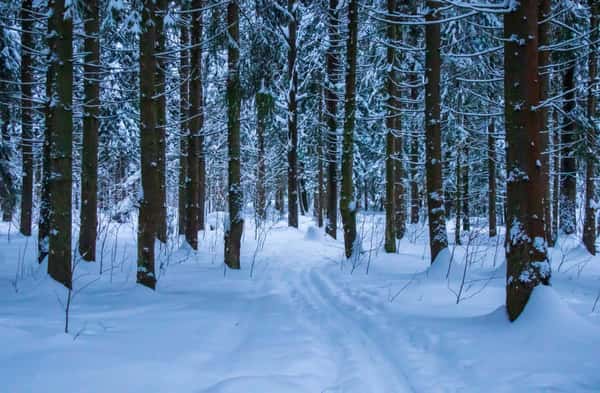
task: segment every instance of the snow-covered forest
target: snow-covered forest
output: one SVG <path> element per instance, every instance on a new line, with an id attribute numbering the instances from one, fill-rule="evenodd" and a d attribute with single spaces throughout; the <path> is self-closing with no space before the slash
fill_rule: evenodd
<path id="1" fill-rule="evenodd" d="M 596 255 L 600 230 L 598 75 L 600 0 L 0 0 L 0 393 L 49 392 L 107 393 L 217 393 L 600 392 L 600 256 Z"/>

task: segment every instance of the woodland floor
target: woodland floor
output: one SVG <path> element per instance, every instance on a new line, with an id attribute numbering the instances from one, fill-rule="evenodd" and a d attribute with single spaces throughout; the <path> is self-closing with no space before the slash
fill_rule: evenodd
<path id="1" fill-rule="evenodd" d="M 46 265 L 35 262 L 35 237 L 28 240 L 4 223 L 0 228 L 0 392 L 155 393 L 276 393 L 299 392 L 315 393 L 478 392 L 600 392 L 600 303 L 591 311 L 600 290 L 600 257 L 591 258 L 573 238 L 562 239 L 552 251 L 553 286 L 536 290 L 523 316 L 511 325 L 504 313 L 504 274 L 502 237 L 489 239 L 484 230 L 473 230 L 463 236 L 463 246 L 451 247 L 436 266 L 430 269 L 425 226 L 411 226 L 398 254 L 387 255 L 380 251 L 383 232 L 383 215 L 365 215 L 358 220 L 364 251 L 357 260 L 343 260 L 343 241 L 325 238 L 310 219 L 304 217 L 299 230 L 287 228 L 283 220 L 258 233 L 265 246 L 256 241 L 254 225 L 246 223 L 241 271 L 224 271 L 222 261 L 222 227 L 201 234 L 199 253 L 177 246 L 161 250 L 159 279 L 156 293 L 135 285 L 135 228 L 130 225 L 111 225 L 100 237 L 97 263 L 78 262 L 75 271 L 75 295 L 71 306 L 69 334 L 64 334 L 66 290 L 45 275 Z M 215 214 L 208 219 L 214 225 L 223 219 Z M 104 271 L 99 277 L 100 263 Z"/>

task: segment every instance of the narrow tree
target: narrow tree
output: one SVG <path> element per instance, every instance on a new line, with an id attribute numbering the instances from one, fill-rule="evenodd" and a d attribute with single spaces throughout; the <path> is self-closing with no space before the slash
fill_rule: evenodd
<path id="1" fill-rule="evenodd" d="M 496 169 L 496 154 L 495 129 L 494 122 L 492 119 L 488 125 L 488 145 L 487 149 L 488 159 L 488 216 L 489 236 L 493 237 L 497 235 L 496 202 L 497 198 Z"/>
<path id="2" fill-rule="evenodd" d="M 288 97 L 288 141 L 287 145 L 288 165 L 288 226 L 294 227 L 298 228 L 298 176 L 297 153 L 298 146 L 297 113 L 297 105 L 296 98 L 298 82 L 296 66 L 297 58 L 297 12 L 295 0 L 288 0 L 287 6 L 288 18 L 288 67 L 287 69 L 289 82 Z"/>
<path id="3" fill-rule="evenodd" d="M 72 46 L 73 30 L 73 9 L 65 8 L 65 0 L 51 0 L 53 25 L 56 33 L 55 49 L 54 54 L 56 61 L 54 65 L 55 77 L 55 85 L 50 106 L 52 113 L 52 135 L 50 147 L 50 177 L 49 181 L 50 199 L 50 219 L 48 272 L 50 276 L 67 287 L 72 288 L 71 253 L 72 219 L 72 150 L 73 116 L 72 109 L 73 99 L 73 50 Z"/>
<path id="4" fill-rule="evenodd" d="M 21 77 L 21 133 L 22 173 L 21 209 L 20 222 L 20 232 L 26 236 L 31 236 L 33 197 L 33 182 L 34 178 L 33 165 L 33 153 L 32 149 L 33 137 L 33 100 L 32 89 L 34 81 L 33 74 L 33 58 L 34 48 L 33 25 L 32 0 L 22 0 L 20 16 L 21 22 L 21 67 L 20 71 Z"/>
<path id="5" fill-rule="evenodd" d="M 202 15 L 203 0 L 193 0 L 191 7 L 193 11 L 192 14 L 190 74 L 190 92 L 189 129 L 187 175 L 186 183 L 187 187 L 186 212 L 186 240 L 193 249 L 198 249 L 198 231 L 200 227 L 200 216 L 201 212 L 200 199 L 204 197 L 200 195 L 201 166 L 202 132 L 204 118 L 202 103 L 203 99 L 202 94 L 202 32 L 203 28 Z"/>
<path id="6" fill-rule="evenodd" d="M 342 179 L 340 205 L 341 214 L 343 223 L 345 250 L 345 254 L 347 258 L 352 256 L 354 245 L 356 238 L 356 204 L 353 183 L 353 164 L 354 134 L 356 102 L 356 79 L 357 57 L 358 23 L 358 7 L 357 0 L 350 0 L 349 4 L 348 13 L 347 65 L 346 70 L 344 126 L 342 150 L 342 168 L 341 173 Z"/>
<path id="7" fill-rule="evenodd" d="M 504 64 L 505 112 L 507 159 L 507 197 L 506 210 L 508 234 L 506 249 L 507 270 L 506 301 L 509 320 L 513 321 L 521 314 L 534 288 L 540 283 L 548 284 L 550 277 L 550 267 L 547 259 L 543 210 L 544 187 L 542 169 L 540 163 L 542 153 L 541 148 L 541 133 L 539 127 L 539 115 L 535 109 L 539 104 L 540 89 L 537 77 L 538 67 L 538 0 L 522 0 L 504 18 Z"/>
<path id="8" fill-rule="evenodd" d="M 595 184 L 594 180 L 596 159 L 595 156 L 596 152 L 594 148 L 597 142 L 596 109 L 596 100 L 595 93 L 597 89 L 597 59 L 598 41 L 600 38 L 600 34 L 598 30 L 600 25 L 600 2 L 597 0 L 589 0 L 589 4 L 591 12 L 590 21 L 591 30 L 590 37 L 591 44 L 589 49 L 588 68 L 588 76 L 589 80 L 588 85 L 587 111 L 589 126 L 586 133 L 587 150 L 586 153 L 585 194 L 585 207 L 583 231 L 583 242 L 586 248 L 592 255 L 596 255 L 596 246 L 595 248 L 596 234 L 595 215 L 596 209 L 593 202 L 596 200 L 595 191 Z"/>
<path id="9" fill-rule="evenodd" d="M 156 10 L 154 19 L 156 24 L 156 38 L 157 38 L 155 55 L 156 59 L 155 82 L 155 89 L 156 111 L 157 119 L 156 130 L 158 134 L 158 145 L 157 164 L 159 180 L 158 199 L 158 206 L 157 239 L 164 243 L 167 241 L 167 211 L 166 188 L 166 99 L 165 75 L 167 65 L 166 58 L 166 47 L 167 33 L 165 29 L 164 20 L 166 16 L 167 8 L 167 0 L 156 0 Z"/>
<path id="10" fill-rule="evenodd" d="M 410 162 L 409 166 L 410 176 L 410 198 L 411 202 L 410 211 L 410 220 L 411 224 L 416 224 L 419 222 L 420 202 L 418 174 L 419 150 L 419 141 L 420 133 L 417 127 L 411 134 L 410 149 Z M 418 81 L 416 68 L 412 72 L 410 75 L 411 93 L 411 98 L 412 102 L 417 102 L 418 98 Z"/>
<path id="11" fill-rule="evenodd" d="M 79 252 L 83 260 L 92 261 L 96 260 L 97 214 L 97 190 L 98 144 L 100 93 L 100 56 L 99 33 L 100 20 L 98 0 L 89 0 L 84 5 L 84 25 L 85 35 L 84 48 L 85 52 L 84 61 L 84 104 L 81 179 L 81 200 L 80 219 Z"/>
<path id="12" fill-rule="evenodd" d="M 385 204 L 385 239 L 384 248 L 386 252 L 391 253 L 396 252 L 396 219 L 395 215 L 396 211 L 395 187 L 396 179 L 396 138 L 395 133 L 398 133 L 399 104 L 398 57 L 396 49 L 397 42 L 399 38 L 398 25 L 394 23 L 394 19 L 393 15 L 397 12 L 398 5 L 396 0 L 387 0 L 387 8 L 388 16 L 391 20 L 387 25 L 387 40 L 386 57 L 388 70 L 386 78 L 387 110 L 387 115 L 385 120 L 386 128 L 385 177 L 386 175 Z"/>
<path id="13" fill-rule="evenodd" d="M 237 1 L 229 0 L 227 7 L 227 29 L 228 35 L 227 48 L 228 58 L 227 81 L 227 93 L 228 141 L 228 191 L 229 213 L 229 225 L 225 232 L 224 253 L 225 264 L 232 269 L 240 269 L 240 258 L 241 238 L 244 224 L 243 215 L 243 193 L 241 183 L 240 120 L 241 90 L 240 82 L 239 69 L 240 52 L 239 47 L 239 10 Z"/>
<path id="14" fill-rule="evenodd" d="M 337 128 L 337 95 L 336 88 L 338 80 L 339 55 L 338 48 L 340 41 L 338 0 L 329 0 L 328 15 L 328 38 L 329 40 L 326 53 L 326 73 L 325 94 L 326 122 L 327 126 L 325 159 L 327 163 L 327 188 L 326 192 L 327 202 L 327 218 L 325 227 L 326 233 L 335 239 L 337 236 L 337 151 L 338 147 Z"/>
<path id="15" fill-rule="evenodd" d="M 568 59 L 568 65 L 563 76 L 563 90 L 564 94 L 563 109 L 564 114 L 563 119 L 563 125 L 561 129 L 561 165 L 560 172 L 561 176 L 560 183 L 560 218 L 559 223 L 561 232 L 566 235 L 574 234 L 576 230 L 576 186 L 577 166 L 574 145 L 576 141 L 575 131 L 576 123 L 576 118 L 575 109 L 576 105 L 575 80 L 575 69 L 576 63 L 574 58 Z"/>
<path id="16" fill-rule="evenodd" d="M 142 11 L 140 45 L 140 126 L 141 172 L 142 194 L 140 202 L 138 225 L 138 241 L 137 282 L 154 290 L 156 284 L 155 269 L 155 241 L 158 229 L 160 200 L 159 196 L 160 180 L 159 169 L 157 164 L 159 152 L 159 132 L 157 128 L 157 117 L 154 78 L 156 71 L 155 43 L 157 42 L 155 17 L 156 5 L 154 0 L 144 0 L 142 4 Z"/>
<path id="17" fill-rule="evenodd" d="M 186 191 L 187 177 L 189 125 L 189 113 L 190 63 L 190 51 L 188 47 L 190 43 L 189 21 L 183 18 L 180 30 L 180 53 L 179 76 L 180 96 L 179 123 L 180 127 L 179 144 L 179 182 L 178 205 L 178 233 L 181 235 L 185 234 L 185 225 L 187 213 L 186 204 L 187 195 Z M 188 1 L 182 1 L 182 12 L 187 12 L 189 7 Z"/>
<path id="18" fill-rule="evenodd" d="M 440 105 L 440 74 L 441 68 L 440 45 L 440 3 L 435 0 L 427 0 L 427 7 L 425 37 L 426 42 L 425 73 L 426 82 L 425 93 L 425 121 L 426 157 L 427 199 L 428 209 L 431 261 L 433 264 L 439 252 L 448 246 L 444 209 L 444 197 L 442 175 L 442 161 Z"/>

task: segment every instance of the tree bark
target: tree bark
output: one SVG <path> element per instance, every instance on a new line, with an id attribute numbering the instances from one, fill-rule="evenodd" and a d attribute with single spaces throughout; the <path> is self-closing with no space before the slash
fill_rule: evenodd
<path id="1" fill-rule="evenodd" d="M 596 0 L 589 0 L 589 4 L 591 12 L 590 21 L 591 30 L 590 39 L 590 52 L 588 60 L 588 76 L 589 80 L 588 84 L 587 111 L 589 127 L 586 133 L 586 146 L 587 144 L 586 159 L 585 190 L 585 207 L 583 231 L 583 243 L 590 254 L 595 255 L 596 251 L 595 243 L 596 239 L 596 225 L 595 221 L 596 209 L 596 203 L 595 186 L 594 177 L 596 172 L 595 165 L 596 167 L 595 156 L 596 152 L 593 148 L 597 142 L 596 109 L 596 100 L 595 93 L 597 90 L 597 59 L 598 41 L 600 37 L 598 30 L 600 26 L 600 2 Z"/>
<path id="2" fill-rule="evenodd" d="M 288 99 L 288 141 L 287 145 L 288 167 L 288 226 L 298 228 L 298 176 L 297 155 L 298 141 L 297 118 L 297 106 L 296 97 L 298 82 L 296 66 L 297 48 L 297 13 L 295 0 L 288 0 L 287 7 L 289 21 L 288 22 L 288 67 L 287 69 L 289 82 Z"/>
<path id="3" fill-rule="evenodd" d="M 356 238 L 356 208 L 357 203 L 355 199 L 353 183 L 353 160 L 354 136 L 356 101 L 356 79 L 357 57 L 358 22 L 358 7 L 357 0 L 350 0 L 348 10 L 348 30 L 346 71 L 344 113 L 344 126 L 342 150 L 342 157 L 340 210 L 342 218 L 344 234 L 345 254 L 347 258 L 351 257 L 354 250 Z"/>
<path id="4" fill-rule="evenodd" d="M 552 222 L 551 238 L 547 240 L 549 247 L 554 247 L 558 236 L 559 229 L 560 181 L 560 159 L 561 155 L 560 132 L 561 126 L 558 117 L 558 112 L 555 108 L 553 112 L 553 134 L 552 138 L 553 164 L 553 175 Z"/>
<path id="5" fill-rule="evenodd" d="M 241 88 L 240 84 L 239 67 L 240 54 L 239 49 L 239 11 L 237 1 L 230 0 L 227 7 L 227 27 L 229 38 L 227 45 L 228 61 L 227 84 L 228 145 L 229 156 L 228 161 L 228 175 L 229 227 L 225 230 L 224 254 L 225 264 L 232 269 L 240 269 L 240 257 L 241 239 L 244 221 L 243 216 L 243 194 L 241 182 L 240 121 Z"/>
<path id="6" fill-rule="evenodd" d="M 419 132 L 416 128 L 411 135 L 410 154 L 410 163 L 409 167 L 410 173 L 410 183 L 411 205 L 410 220 L 411 224 L 416 224 L 419 222 L 420 204 L 420 197 L 418 175 L 419 149 Z M 416 71 L 411 74 L 411 100 L 416 102 L 418 98 L 418 90 L 416 86 L 418 82 Z"/>
<path id="7" fill-rule="evenodd" d="M 201 195 L 201 186 L 200 181 L 205 179 L 201 174 L 204 169 L 201 163 L 203 146 L 202 133 L 204 117 L 203 113 L 202 80 L 201 76 L 202 70 L 202 32 L 203 28 L 201 8 L 204 4 L 203 0 L 193 0 L 191 7 L 193 11 L 192 16 L 190 74 L 190 100 L 189 121 L 188 160 L 187 167 L 188 175 L 186 181 L 187 188 L 186 193 L 187 208 L 186 213 L 186 239 L 188 243 L 194 250 L 198 250 L 198 232 L 200 228 L 200 218 L 204 208 L 199 201 L 204 199 L 204 195 Z"/>
<path id="8" fill-rule="evenodd" d="M 178 205 L 178 233 L 183 236 L 186 232 L 185 229 L 187 212 L 187 186 L 186 188 L 188 173 L 188 141 L 190 137 L 189 128 L 190 104 L 190 50 L 186 48 L 190 45 L 190 31 L 187 19 L 181 28 L 180 33 L 180 44 L 181 48 L 180 55 L 180 66 L 179 70 L 180 80 L 180 111 L 179 120 L 180 124 L 179 147 L 179 182 Z M 188 11 L 189 7 L 188 1 L 182 1 L 182 11 Z"/>
<path id="9" fill-rule="evenodd" d="M 73 30 L 72 9 L 65 9 L 65 0 L 51 0 L 53 25 L 56 33 L 55 52 L 56 63 L 54 64 L 55 76 L 55 90 L 51 104 L 52 118 L 52 134 L 50 149 L 50 178 L 49 182 L 50 198 L 50 219 L 48 272 L 52 278 L 71 289 L 72 285 L 71 254 L 72 218 L 72 150 L 73 116 L 72 112 L 73 96 L 73 51 L 72 46 Z"/>
<path id="10" fill-rule="evenodd" d="M 462 172 L 461 162 L 460 158 L 462 149 L 459 145 L 457 148 L 455 163 L 455 173 L 456 177 L 455 180 L 456 184 L 455 205 L 456 203 L 455 210 L 456 215 L 455 224 L 455 244 L 460 246 L 461 242 L 461 217 L 463 213 L 462 204 L 463 199 L 462 190 L 463 179 Z"/>
<path id="11" fill-rule="evenodd" d="M 32 0 L 22 0 L 20 16 L 21 20 L 21 67 L 20 71 L 21 77 L 21 133 L 22 173 L 21 211 L 20 220 L 20 232 L 26 236 L 31 236 L 33 197 L 33 183 L 34 179 L 32 146 L 33 142 L 33 98 L 32 94 L 33 78 L 33 60 L 34 40 L 32 32 L 33 27 Z"/>
<path id="12" fill-rule="evenodd" d="M 534 109 L 539 103 L 540 91 L 537 77 L 538 69 L 538 0 L 523 0 L 510 12 L 504 16 L 504 60 L 505 114 L 507 155 L 507 227 L 508 236 L 506 248 L 507 272 L 506 295 L 506 303 L 509 320 L 514 321 L 521 314 L 534 288 L 539 284 L 548 284 L 550 279 L 550 266 L 547 258 L 543 212 L 544 187 L 542 169 L 540 163 L 542 153 L 541 148 L 541 133 L 539 127 L 539 113 Z"/>
<path id="13" fill-rule="evenodd" d="M 325 228 L 326 233 L 335 239 L 337 236 L 337 147 L 338 142 L 337 133 L 337 103 L 338 99 L 336 89 L 338 81 L 339 50 L 338 46 L 340 42 L 338 0 L 329 0 L 328 15 L 328 29 L 329 41 L 326 53 L 326 72 L 325 97 L 327 132 L 326 137 L 326 146 L 325 158 L 327 162 L 327 218 Z"/>
<path id="14" fill-rule="evenodd" d="M 157 106 L 155 95 L 154 76 L 157 70 L 155 51 L 155 44 L 157 40 L 155 19 L 156 6 L 154 0 L 144 0 L 142 12 L 140 46 L 140 118 L 141 180 L 143 194 L 140 201 L 138 232 L 137 283 L 145 286 L 154 289 L 156 284 L 155 269 L 155 243 L 158 229 L 160 200 L 159 196 L 160 188 L 160 175 L 158 165 L 159 145 L 160 133 L 157 128 Z"/>
<path id="15" fill-rule="evenodd" d="M 469 156 L 470 152 L 469 145 L 471 142 L 469 138 L 467 138 L 467 143 L 464 149 L 464 167 L 462 181 L 463 179 L 463 188 L 462 203 L 463 217 L 462 215 L 463 223 L 463 231 L 470 231 L 470 216 L 469 193 L 469 187 L 470 167 Z"/>
<path id="16" fill-rule="evenodd" d="M 440 103 L 440 74 L 441 68 L 440 45 L 440 17 L 438 9 L 441 3 L 434 0 L 427 0 L 427 6 L 428 12 L 425 18 L 428 23 L 425 29 L 426 49 L 425 72 L 426 76 L 425 99 L 425 123 L 427 192 L 431 262 L 432 264 L 441 250 L 446 248 L 448 243 L 446 230 L 442 173 L 442 161 Z"/>
<path id="17" fill-rule="evenodd" d="M 156 0 L 156 10 L 154 18 L 156 26 L 156 30 L 157 46 L 155 54 L 156 59 L 155 82 L 155 89 L 157 120 L 156 129 L 158 136 L 158 154 L 157 158 L 159 182 L 158 197 L 158 206 L 157 239 L 163 243 L 167 243 L 167 234 L 168 230 L 167 217 L 166 174 L 166 99 L 165 75 L 167 66 L 165 51 L 166 51 L 166 32 L 164 24 L 164 20 L 167 10 L 167 0 Z"/>
<path id="18" fill-rule="evenodd" d="M 98 158 L 99 115 L 100 101 L 100 82 L 101 76 L 99 36 L 100 18 L 98 0 L 89 0 L 84 5 L 84 20 L 85 38 L 84 47 L 85 53 L 84 62 L 84 106 L 81 175 L 81 199 L 79 245 L 79 252 L 83 260 L 92 261 L 96 260 L 96 244 L 98 220 L 97 215 Z"/>
<path id="19" fill-rule="evenodd" d="M 552 238 L 551 214 L 552 208 L 550 194 L 550 176 L 549 141 L 550 137 L 548 123 L 548 109 L 545 107 L 541 107 L 538 112 L 540 117 L 541 143 L 540 149 L 542 152 L 542 157 L 541 161 L 544 191 L 544 222 L 546 234 L 546 239 Z M 548 98 L 550 81 L 548 67 L 550 63 L 550 50 L 542 50 L 538 52 L 538 74 L 540 90 L 540 102 L 545 102 Z M 539 43 L 539 47 L 545 47 L 551 44 L 550 39 L 551 29 L 550 31 L 551 21 L 546 21 L 538 25 Z M 551 0 L 540 0 L 538 14 L 541 21 L 547 19 L 551 14 Z"/>
<path id="20" fill-rule="evenodd" d="M 571 59 L 571 65 L 567 68 L 563 77 L 563 87 L 565 94 L 563 104 L 563 110 L 565 114 L 563 117 L 563 126 L 561 132 L 562 157 L 560 175 L 561 173 L 560 218 L 559 223 L 561 232 L 566 235 L 574 234 L 576 231 L 576 177 L 577 173 L 575 152 L 574 151 L 576 118 L 575 109 L 576 103 L 575 90 L 575 62 Z"/>
<path id="21" fill-rule="evenodd" d="M 495 129 L 494 121 L 492 120 L 488 125 L 488 216 L 489 236 L 493 237 L 497 235 L 497 217 L 496 209 L 497 193 L 496 176 L 496 152 Z"/>

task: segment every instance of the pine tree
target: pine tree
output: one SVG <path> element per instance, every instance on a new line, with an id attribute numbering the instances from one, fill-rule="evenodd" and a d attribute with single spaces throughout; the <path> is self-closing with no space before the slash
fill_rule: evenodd
<path id="1" fill-rule="evenodd" d="M 548 284 L 550 279 L 550 268 L 546 252 L 545 230 L 543 217 L 544 179 L 541 166 L 541 132 L 539 128 L 539 113 L 534 109 L 539 105 L 538 56 L 538 0 L 523 0 L 504 17 L 504 51 L 505 55 L 504 70 L 506 142 L 507 148 L 507 197 L 506 210 L 508 234 L 506 249 L 507 271 L 506 302 L 509 320 L 514 321 L 521 314 L 534 288 L 539 284 Z"/>
<path id="2" fill-rule="evenodd" d="M 298 159 L 297 155 L 298 145 L 298 129 L 297 100 L 296 96 L 298 87 L 297 64 L 297 9 L 295 0 L 288 0 L 287 8 L 288 18 L 288 67 L 287 69 L 289 82 L 288 97 L 288 141 L 287 145 L 288 165 L 288 226 L 294 227 L 298 228 Z"/>
<path id="3" fill-rule="evenodd" d="M 21 133 L 22 173 L 21 209 L 20 222 L 20 232 L 26 236 L 31 236 L 32 230 L 33 188 L 34 177 L 33 166 L 34 159 L 32 146 L 34 137 L 33 132 L 33 97 L 32 90 L 34 81 L 33 74 L 33 58 L 34 48 L 33 25 L 32 0 L 22 0 L 20 16 L 21 22 L 21 67 L 20 71 L 21 83 Z"/>

